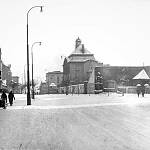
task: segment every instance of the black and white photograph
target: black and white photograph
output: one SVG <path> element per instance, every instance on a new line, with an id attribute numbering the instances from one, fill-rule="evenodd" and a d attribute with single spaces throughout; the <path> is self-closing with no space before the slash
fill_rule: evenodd
<path id="1" fill-rule="evenodd" d="M 150 150 L 150 0 L 1 0 L 0 5 L 0 150 Z"/>

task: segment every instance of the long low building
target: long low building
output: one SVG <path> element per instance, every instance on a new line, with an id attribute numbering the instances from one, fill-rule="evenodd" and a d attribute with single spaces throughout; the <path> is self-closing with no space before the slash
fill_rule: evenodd
<path id="1" fill-rule="evenodd" d="M 95 70 L 95 75 L 98 71 L 101 72 L 104 81 L 113 80 L 117 83 L 117 85 L 134 86 L 136 86 L 137 82 L 140 82 L 137 80 L 132 79 L 141 71 L 144 69 L 146 73 L 148 76 L 149 78 L 150 76 L 150 66 L 143 66 L 145 67 L 141 66 L 105 66 L 101 67 L 96 67 Z M 148 82 L 150 81 L 145 81 Z"/>

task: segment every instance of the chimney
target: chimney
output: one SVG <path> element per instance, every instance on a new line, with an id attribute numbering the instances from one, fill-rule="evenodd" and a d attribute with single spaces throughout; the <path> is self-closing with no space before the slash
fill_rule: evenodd
<path id="1" fill-rule="evenodd" d="M 82 44 L 82 49 L 81 50 L 83 54 L 85 53 L 84 44 Z"/>

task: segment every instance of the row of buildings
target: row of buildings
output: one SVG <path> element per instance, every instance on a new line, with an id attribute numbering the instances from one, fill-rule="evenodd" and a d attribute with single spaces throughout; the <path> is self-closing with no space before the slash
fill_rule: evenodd
<path id="1" fill-rule="evenodd" d="M 19 87 L 19 77 L 17 76 L 12 76 L 11 67 L 11 65 L 5 65 L 1 58 L 2 53 L 0 48 L 0 91 L 3 89 L 7 91 L 8 92 L 9 90 L 13 90 L 15 93 L 19 93 L 20 92 Z"/>
<path id="2" fill-rule="evenodd" d="M 63 72 L 58 71 L 50 72 L 46 73 L 46 81 L 45 83 L 41 83 L 40 89 L 40 93 L 42 94 L 49 93 L 62 93 L 67 90 L 71 92 L 75 91 L 80 92 L 80 91 L 88 93 L 94 93 L 95 91 L 98 87 L 101 88 L 97 85 L 98 79 L 98 75 L 99 73 L 102 80 L 100 81 L 103 86 L 102 86 L 100 87 L 104 89 L 107 90 L 117 90 L 122 87 L 130 87 L 132 92 L 135 91 L 135 87 L 139 80 L 133 80 L 133 79 L 140 71 L 144 70 L 144 71 L 149 78 L 150 76 L 150 66 L 116 66 L 106 65 L 96 60 L 93 54 L 88 50 L 86 48 L 82 42 L 79 37 L 78 37 L 75 42 L 75 48 L 72 52 L 68 57 L 65 57 L 63 64 Z M 86 86 L 87 90 L 82 90 L 81 87 L 85 88 Z M 149 83 L 149 80 L 145 80 L 146 83 Z"/>

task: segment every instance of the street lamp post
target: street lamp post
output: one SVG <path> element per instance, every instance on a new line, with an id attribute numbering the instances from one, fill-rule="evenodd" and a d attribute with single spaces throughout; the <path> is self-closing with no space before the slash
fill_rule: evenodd
<path id="1" fill-rule="evenodd" d="M 33 8 L 37 8 L 37 7 L 41 8 L 41 13 L 42 11 L 42 7 L 44 6 L 34 6 L 30 8 L 27 13 L 27 105 L 31 105 L 30 91 L 30 79 L 29 75 L 30 77 L 29 72 L 29 41 L 28 34 L 29 36 L 28 29 L 28 23 L 29 13 Z"/>
<path id="2" fill-rule="evenodd" d="M 26 73 L 25 72 L 26 72 L 25 68 L 27 65 L 26 63 L 24 66 L 24 80 L 25 90 L 25 95 L 26 93 Z"/>
<path id="3" fill-rule="evenodd" d="M 32 45 L 31 50 L 32 64 L 32 99 L 36 98 L 34 96 L 34 83 L 33 70 L 33 47 L 36 43 L 37 44 L 41 45 L 41 42 L 34 42 Z"/>

